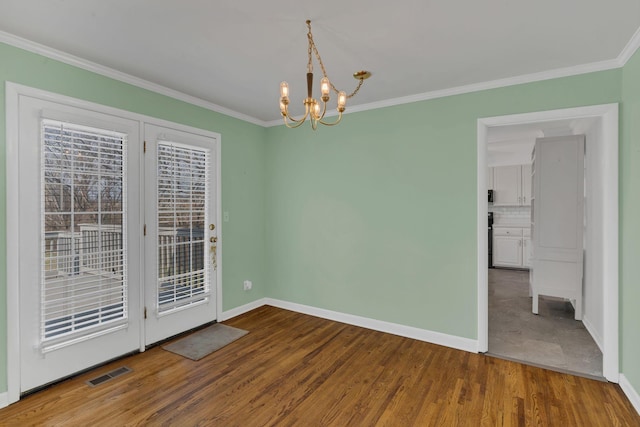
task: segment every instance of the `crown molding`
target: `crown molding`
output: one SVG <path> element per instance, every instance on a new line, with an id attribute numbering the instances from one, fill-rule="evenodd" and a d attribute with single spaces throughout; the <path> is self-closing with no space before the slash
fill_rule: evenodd
<path id="1" fill-rule="evenodd" d="M 264 127 L 266 126 L 266 122 L 256 118 L 227 108 L 202 99 L 149 81 L 99 64 L 67 53 L 29 40 L 17 36 L 0 30 L 0 42 L 37 54 L 119 81 L 163 95 L 231 117 Z"/>
<path id="2" fill-rule="evenodd" d="M 618 56 L 617 60 L 619 64 L 619 67 L 623 67 L 629 60 L 638 49 L 640 46 L 640 27 L 639 27 L 626 45 Z"/>

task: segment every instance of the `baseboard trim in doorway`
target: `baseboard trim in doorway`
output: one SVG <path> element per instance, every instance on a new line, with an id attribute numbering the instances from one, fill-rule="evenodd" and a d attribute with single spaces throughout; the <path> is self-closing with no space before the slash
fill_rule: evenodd
<path id="1" fill-rule="evenodd" d="M 9 405 L 8 392 L 2 392 L 4 393 L 0 393 L 0 409 L 8 406 Z"/>
<path id="2" fill-rule="evenodd" d="M 603 339 L 602 338 L 596 331 L 587 315 L 583 315 L 583 317 L 582 322 L 585 327 L 589 333 L 600 350 L 600 351 L 604 353 Z"/>
<path id="3" fill-rule="evenodd" d="M 640 395 L 629 381 L 624 374 L 621 373 L 619 376 L 619 385 L 635 409 L 640 415 Z"/>
<path id="4" fill-rule="evenodd" d="M 528 361 L 492 353 L 488 352 L 483 354 L 487 355 L 486 356 L 518 363 L 525 365 L 548 370 L 556 372 L 590 379 L 602 382 L 607 382 L 607 379 L 603 377 L 595 375 L 592 375 L 580 372 L 556 367 Z"/>
<path id="5" fill-rule="evenodd" d="M 289 302 L 270 298 L 266 298 L 266 304 L 272 306 L 339 322 L 405 337 L 474 353 L 478 353 L 478 342 L 474 340 L 404 325 L 328 310 L 296 303 Z"/>

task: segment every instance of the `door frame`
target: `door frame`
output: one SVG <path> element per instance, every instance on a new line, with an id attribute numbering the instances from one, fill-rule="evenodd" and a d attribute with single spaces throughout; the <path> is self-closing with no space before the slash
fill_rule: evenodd
<path id="1" fill-rule="evenodd" d="M 619 141 L 618 118 L 618 103 L 600 105 L 482 118 L 477 120 L 477 218 L 478 332 L 478 352 L 488 352 L 488 236 L 486 232 L 486 213 L 488 209 L 488 203 L 486 195 L 487 181 L 487 149 L 489 128 L 508 125 L 521 125 L 560 120 L 599 119 L 601 126 L 601 137 L 596 140 L 601 157 L 594 163 L 601 178 L 599 183 L 603 191 L 601 195 L 603 203 L 601 224 L 595 224 L 591 221 L 587 221 L 587 229 L 594 229 L 601 234 L 603 243 L 602 256 L 596 260 L 600 265 L 603 277 L 603 375 L 609 381 L 618 383 L 619 379 L 619 252 L 618 248 L 619 232 L 618 152 Z"/>
<path id="2" fill-rule="evenodd" d="M 147 123 L 211 137 L 216 139 L 215 153 L 216 157 L 216 208 L 215 217 L 218 230 L 218 240 L 215 301 L 218 319 L 221 315 L 223 303 L 222 284 L 222 255 L 223 247 L 221 164 L 221 134 L 172 122 L 47 91 L 7 81 L 5 85 L 6 125 L 6 175 L 7 179 L 6 202 L 7 286 L 6 302 L 7 326 L 7 405 L 20 400 L 20 345 L 19 305 L 20 297 L 19 288 L 20 278 L 18 265 L 20 261 L 18 251 L 9 250 L 19 245 L 19 225 L 20 221 L 19 204 L 19 152 L 18 148 L 19 124 L 19 96 L 27 96 L 137 121 L 139 122 L 140 141 L 144 140 L 144 124 Z M 142 154 L 140 165 L 128 165 L 132 173 L 137 166 L 140 177 L 140 194 L 143 194 L 145 172 Z M 142 319 L 144 308 L 144 286 L 140 286 L 140 305 L 130 310 L 137 310 Z M 141 321 L 140 336 L 140 352 L 144 351 L 145 324 Z M 139 220 L 142 225 L 145 221 L 145 212 L 142 206 Z M 140 259 L 145 260 L 144 245 L 140 244 Z M 144 271 L 141 271 L 141 283 L 144 283 Z"/>

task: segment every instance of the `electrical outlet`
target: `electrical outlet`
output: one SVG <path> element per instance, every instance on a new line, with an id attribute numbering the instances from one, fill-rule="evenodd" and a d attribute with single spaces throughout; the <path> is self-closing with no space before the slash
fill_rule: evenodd
<path id="1" fill-rule="evenodd" d="M 243 284 L 243 289 L 246 291 L 248 291 L 252 289 L 252 282 L 249 280 L 245 280 Z"/>

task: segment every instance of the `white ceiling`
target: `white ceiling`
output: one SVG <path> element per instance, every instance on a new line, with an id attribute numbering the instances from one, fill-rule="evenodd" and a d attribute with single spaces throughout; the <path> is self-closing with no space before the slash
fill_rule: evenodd
<path id="1" fill-rule="evenodd" d="M 0 0 L 0 30 L 173 89 L 263 121 L 278 120 L 279 82 L 289 81 L 293 103 L 301 103 L 305 95 L 306 51 L 306 18 L 311 19 L 314 37 L 330 78 L 339 88 L 350 92 L 357 82 L 350 75 L 361 68 L 374 74 L 347 106 L 366 104 L 489 81 L 613 60 L 619 56 L 640 25 L 640 2 L 636 0 L 539 0 L 530 2 L 507 0 L 405 0 L 401 2 L 384 2 L 332 0 L 309 2 L 296 0 L 248 1 L 162 0 Z"/>

